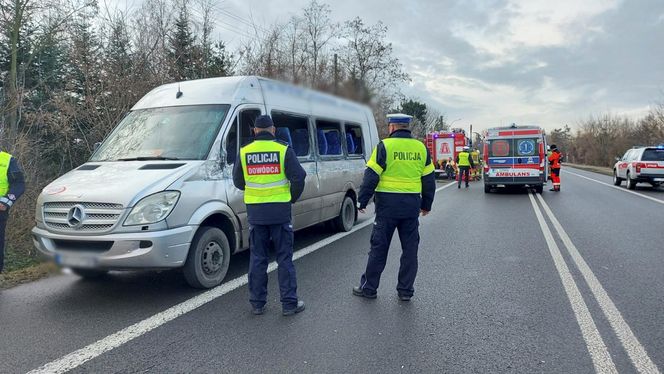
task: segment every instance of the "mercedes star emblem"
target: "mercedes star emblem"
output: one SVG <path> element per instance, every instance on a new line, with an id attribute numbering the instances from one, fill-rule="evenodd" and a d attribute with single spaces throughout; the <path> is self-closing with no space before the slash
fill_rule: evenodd
<path id="1" fill-rule="evenodd" d="M 68 213 L 67 220 L 69 226 L 73 228 L 77 228 L 81 227 L 86 216 L 83 205 L 76 205 L 70 209 Z"/>

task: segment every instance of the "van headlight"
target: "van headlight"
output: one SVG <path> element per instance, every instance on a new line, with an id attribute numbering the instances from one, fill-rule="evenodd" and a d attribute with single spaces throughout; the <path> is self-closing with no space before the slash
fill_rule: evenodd
<path id="1" fill-rule="evenodd" d="M 156 223 L 163 220 L 168 216 L 175 206 L 180 196 L 180 192 L 176 191 L 164 191 L 145 197 L 136 204 L 126 219 L 124 223 L 125 226 L 139 225 Z"/>

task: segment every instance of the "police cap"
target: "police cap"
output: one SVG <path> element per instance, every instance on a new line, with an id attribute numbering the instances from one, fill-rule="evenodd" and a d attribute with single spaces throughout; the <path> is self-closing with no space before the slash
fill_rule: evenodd
<path id="1" fill-rule="evenodd" d="M 397 114 L 387 114 L 388 124 L 393 124 L 408 125 L 412 122 L 413 117 L 409 115 L 400 113 L 395 113 Z"/>
<path id="2" fill-rule="evenodd" d="M 256 118 L 254 126 L 257 128 L 263 128 L 263 129 L 272 127 L 275 125 L 274 124 L 270 116 L 266 115 L 262 115 Z"/>

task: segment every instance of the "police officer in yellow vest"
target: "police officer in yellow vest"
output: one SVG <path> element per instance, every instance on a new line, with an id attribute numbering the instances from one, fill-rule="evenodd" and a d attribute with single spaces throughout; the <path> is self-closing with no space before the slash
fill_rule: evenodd
<path id="1" fill-rule="evenodd" d="M 259 116 L 255 122 L 255 140 L 241 149 L 233 170 L 233 179 L 236 187 L 243 190 L 250 228 L 250 267 L 248 276 L 249 280 L 250 300 L 253 314 L 259 315 L 264 313 L 267 295 L 267 269 L 269 261 L 269 248 L 275 248 L 278 267 L 278 275 L 283 315 L 287 316 L 303 311 L 305 307 L 304 302 L 298 299 L 295 267 L 292 262 L 293 248 L 293 229 L 291 221 L 291 206 L 301 195 L 304 188 L 306 173 L 300 164 L 293 149 L 286 144 L 275 139 L 275 127 L 270 116 Z"/>
<path id="2" fill-rule="evenodd" d="M 373 299 L 377 297 L 380 278 L 386 264 L 388 252 L 394 231 L 398 229 L 402 250 L 397 289 L 398 298 L 403 301 L 409 301 L 414 293 L 414 286 L 418 265 L 417 255 L 419 243 L 419 214 L 425 216 L 430 212 L 435 193 L 435 180 L 434 167 L 429 152 L 421 141 L 412 138 L 409 127 L 412 117 L 404 114 L 388 115 L 390 137 L 381 141 L 374 150 L 367 164 L 359 197 L 359 210 L 363 213 L 371 198 L 375 193 L 376 217 L 370 242 L 371 247 L 365 272 L 361 277 L 359 286 L 353 288 L 353 295 Z"/>
<path id="3" fill-rule="evenodd" d="M 0 152 L 0 273 L 3 271 L 4 264 L 5 231 L 10 209 L 16 201 L 25 191 L 25 186 L 24 175 L 16 159 L 6 152 Z"/>
<path id="4" fill-rule="evenodd" d="M 456 161 L 459 169 L 458 178 L 458 188 L 460 188 L 465 175 L 465 187 L 467 188 L 469 187 L 470 171 L 471 168 L 474 168 L 474 164 L 471 156 L 469 150 L 469 146 L 464 146 L 462 151 L 457 156 Z"/>

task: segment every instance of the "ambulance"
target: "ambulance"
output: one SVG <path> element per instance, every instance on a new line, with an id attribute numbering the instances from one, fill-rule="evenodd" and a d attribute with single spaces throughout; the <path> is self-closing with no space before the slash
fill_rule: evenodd
<path id="1" fill-rule="evenodd" d="M 548 169 L 548 163 L 546 159 L 546 134 L 542 128 L 535 126 L 519 126 L 513 124 L 508 127 L 497 127 L 486 130 L 484 134 L 485 140 L 483 150 L 484 169 L 483 167 L 484 189 L 485 193 L 489 193 L 497 187 L 517 186 L 530 187 L 534 188 L 540 194 L 547 181 Z"/>

